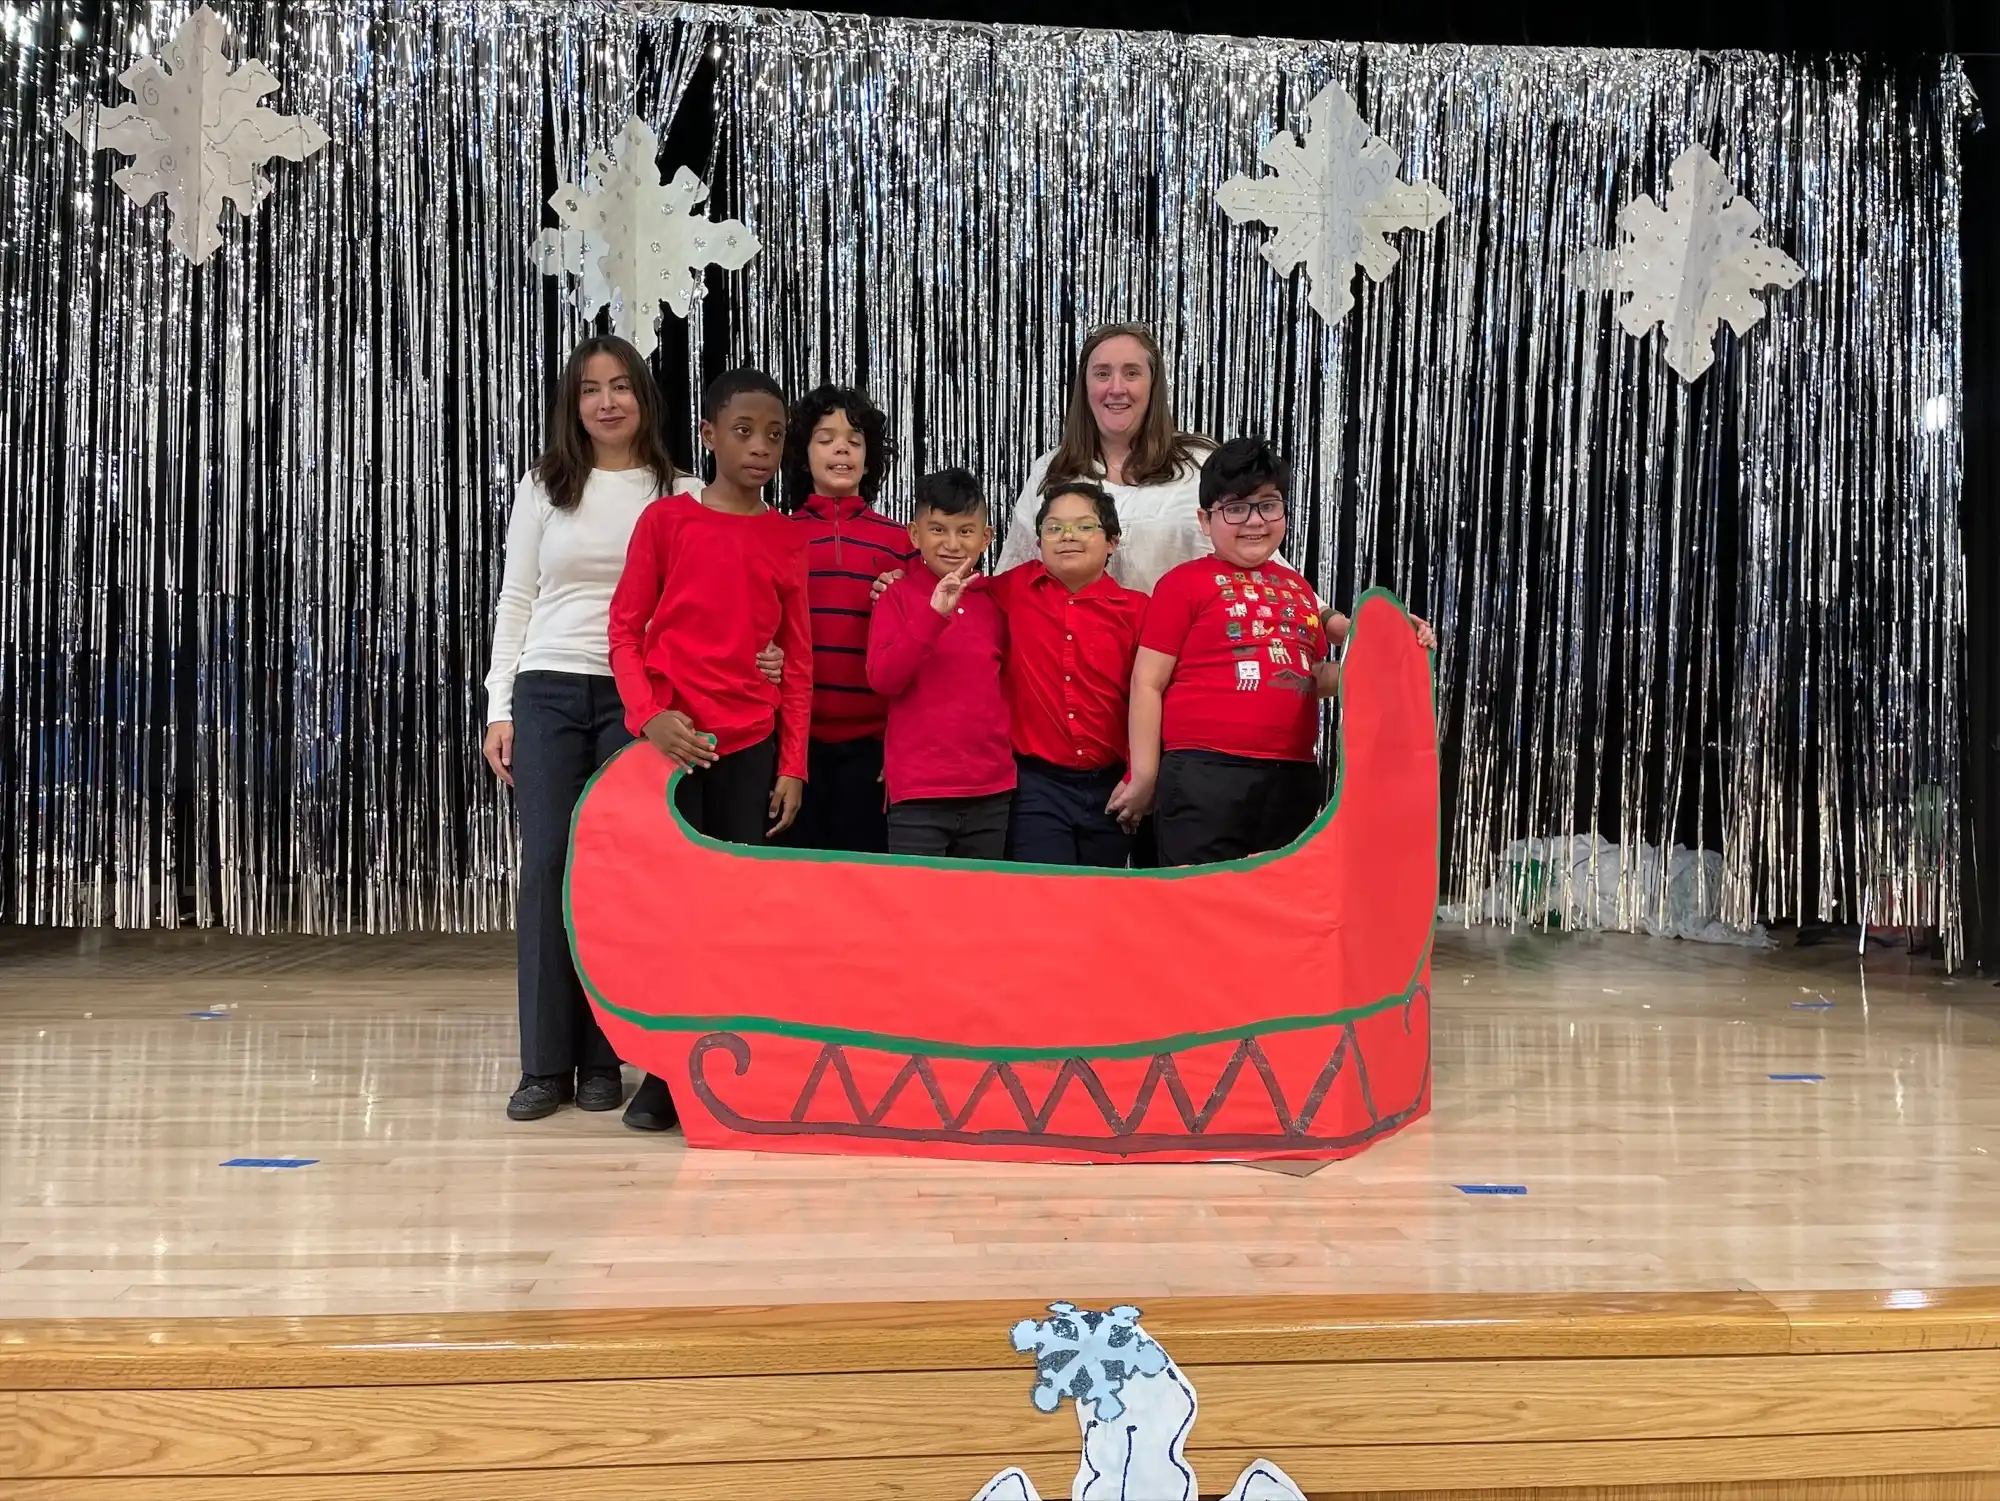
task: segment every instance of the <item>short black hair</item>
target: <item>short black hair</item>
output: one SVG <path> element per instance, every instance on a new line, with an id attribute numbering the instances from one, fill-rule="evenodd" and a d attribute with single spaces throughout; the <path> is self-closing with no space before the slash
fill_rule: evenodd
<path id="1" fill-rule="evenodd" d="M 716 378 L 704 391 L 701 410 L 703 421 L 714 423 L 723 411 L 737 396 L 753 393 L 766 394 L 777 400 L 781 407 L 785 404 L 785 396 L 777 382 L 765 372 L 751 368 L 743 367 L 728 371 Z"/>
<path id="2" fill-rule="evenodd" d="M 1292 479 L 1291 469 L 1266 439 L 1260 436 L 1245 436 L 1223 443 L 1210 454 L 1202 466 L 1199 487 L 1199 507 L 1205 513 L 1224 501 L 1246 498 L 1267 485 L 1276 487 L 1281 495 L 1289 499 Z"/>
<path id="3" fill-rule="evenodd" d="M 809 458 L 812 434 L 819 422 L 835 412 L 843 412 L 865 440 L 866 454 L 859 492 L 866 501 L 875 501 L 883 478 L 896 459 L 896 447 L 885 415 L 860 388 L 828 384 L 817 387 L 795 403 L 789 413 L 783 471 L 786 510 L 796 510 L 812 493 L 812 478 Z"/>
<path id="4" fill-rule="evenodd" d="M 1069 496 L 1079 496 L 1090 500 L 1106 537 L 1116 542 L 1122 534 L 1114 497 L 1100 484 L 1079 480 L 1058 483 L 1046 489 L 1035 519 L 1037 534 L 1046 521 L 1055 500 Z"/>
<path id="5" fill-rule="evenodd" d="M 913 493 L 912 519 L 927 510 L 946 516 L 960 516 L 987 511 L 987 503 L 977 478 L 964 468 L 948 468 L 924 475 L 917 480 Z"/>

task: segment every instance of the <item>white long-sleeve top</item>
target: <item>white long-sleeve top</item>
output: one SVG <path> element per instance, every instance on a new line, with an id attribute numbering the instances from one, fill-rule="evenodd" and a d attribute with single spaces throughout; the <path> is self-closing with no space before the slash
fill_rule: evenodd
<path id="1" fill-rule="evenodd" d="M 1121 541 L 1107 568 L 1112 577 L 1128 588 L 1150 593 L 1161 576 L 1182 563 L 1211 554 L 1212 548 L 1199 527 L 1199 464 L 1189 464 L 1171 480 L 1146 485 L 1104 484 L 1114 500 L 1120 523 Z M 999 572 L 1039 555 L 1040 545 L 1034 522 L 1041 503 L 1042 486 L 1055 453 L 1054 449 L 1036 458 L 1013 513 L 1002 544 Z M 1103 484 L 1101 471 L 1089 477 Z"/>
<path id="2" fill-rule="evenodd" d="M 638 518 L 662 492 L 656 477 L 648 470 L 592 470 L 577 506 L 567 513 L 555 508 L 539 478 L 532 470 L 519 481 L 509 523 L 490 668 L 485 680 L 489 723 L 511 720 L 514 679 L 520 671 L 549 671 L 609 677 L 608 610 Z M 673 491 L 698 495 L 704 486 L 699 476 L 677 479 Z"/>

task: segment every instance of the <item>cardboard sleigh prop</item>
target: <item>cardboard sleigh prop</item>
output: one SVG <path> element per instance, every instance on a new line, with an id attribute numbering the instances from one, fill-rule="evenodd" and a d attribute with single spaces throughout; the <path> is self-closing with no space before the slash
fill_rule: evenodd
<path id="1" fill-rule="evenodd" d="M 1247 860 L 1161 871 L 1114 871 L 749 848 L 695 835 L 671 805 L 675 767 L 643 741 L 614 757 L 588 787 L 574 817 L 567 898 L 573 957 L 601 1023 L 620 1056 L 668 1081 L 691 1146 L 1030 1160 L 1189 1161 L 1348 1157 L 1429 1110 L 1431 939 L 1437 900 L 1438 774 L 1430 661 L 1397 600 L 1373 590 L 1359 603 L 1344 658 L 1338 787 L 1328 809 L 1293 846 Z"/>

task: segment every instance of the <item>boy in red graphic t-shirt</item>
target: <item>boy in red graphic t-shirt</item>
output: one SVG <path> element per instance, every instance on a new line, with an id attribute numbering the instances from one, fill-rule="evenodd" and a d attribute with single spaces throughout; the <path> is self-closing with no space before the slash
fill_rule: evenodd
<path id="1" fill-rule="evenodd" d="M 759 372 L 739 369 L 719 377 L 704 394 L 701 439 L 716 457 L 716 476 L 699 497 L 672 494 L 655 501 L 639 518 L 609 611 L 609 658 L 631 731 L 690 770 L 676 787 L 676 808 L 695 832 L 720 840 L 760 846 L 795 820 L 803 797 L 812 694 L 805 538 L 764 501 L 761 492 L 777 470 L 785 436 L 786 407 L 777 384 Z M 648 1075 L 626 1109 L 625 1124 L 641 1130 L 666 1130 L 677 1118 L 663 1081 Z M 784 654 L 782 681 L 774 684 L 757 667 L 758 652 L 774 639 Z"/>
<path id="2" fill-rule="evenodd" d="M 1244 438 L 1225 443 L 1205 461 L 1201 478 L 1198 519 L 1215 555 L 1177 566 L 1158 581 L 1147 613 L 1133 674 L 1130 711 L 1131 779 L 1113 801 L 1127 825 L 1154 809 L 1161 865 L 1179 866 L 1235 859 L 1283 847 L 1299 837 L 1319 813 L 1323 783 L 1315 752 L 1321 700 L 1337 692 L 1340 671 L 1332 653 L 1347 635 L 1348 619 L 1325 608 L 1307 581 L 1276 556 L 1285 536 L 1290 469 L 1263 439 Z M 1416 622 L 1426 648 L 1436 644 L 1427 625 Z"/>

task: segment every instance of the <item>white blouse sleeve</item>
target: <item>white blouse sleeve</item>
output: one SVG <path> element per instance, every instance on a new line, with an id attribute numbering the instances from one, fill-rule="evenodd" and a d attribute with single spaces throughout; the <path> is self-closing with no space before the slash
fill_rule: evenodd
<path id="1" fill-rule="evenodd" d="M 488 724 L 512 719 L 512 695 L 515 676 L 539 589 L 539 550 L 549 505 L 539 479 L 531 472 L 518 483 L 505 545 L 503 578 L 496 609 L 492 656 L 485 684 L 488 700 Z"/>
<path id="2" fill-rule="evenodd" d="M 1035 534 L 1035 518 L 1039 509 L 1041 487 L 1054 456 L 1053 450 L 1035 459 L 1006 530 L 996 571 L 1002 573 L 1038 555 L 1038 539 Z"/>

